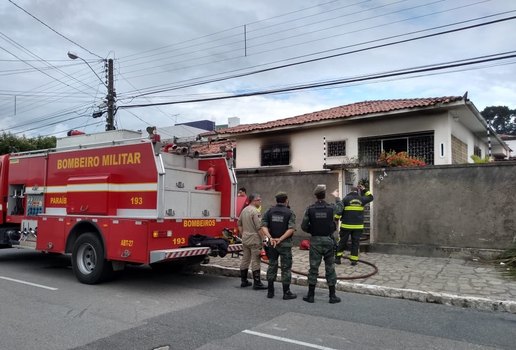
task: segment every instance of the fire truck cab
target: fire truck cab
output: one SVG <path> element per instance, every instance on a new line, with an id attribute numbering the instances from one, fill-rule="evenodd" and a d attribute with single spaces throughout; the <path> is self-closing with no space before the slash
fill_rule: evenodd
<path id="1" fill-rule="evenodd" d="M 210 254 L 241 251 L 241 244 L 234 244 L 237 224 L 237 185 L 235 173 L 225 157 L 196 158 L 183 151 L 175 152 L 174 147 L 165 147 L 155 138 L 142 138 L 140 134 L 125 130 L 116 130 L 98 134 L 84 134 L 59 139 L 55 149 L 16 153 L 0 156 L 0 248 L 21 248 L 54 253 L 71 254 L 73 272 L 81 283 L 94 284 L 109 279 L 114 271 L 123 269 L 126 264 L 155 264 L 168 262 L 199 263 Z M 192 237 L 203 237 L 212 242 L 219 238 L 226 242 L 227 251 L 222 252 L 212 245 L 192 244 Z"/>

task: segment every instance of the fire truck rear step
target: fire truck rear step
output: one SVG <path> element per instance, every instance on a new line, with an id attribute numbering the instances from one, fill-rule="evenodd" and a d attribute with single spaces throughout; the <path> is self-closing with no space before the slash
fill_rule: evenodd
<path id="1" fill-rule="evenodd" d="M 164 261 L 191 257 L 195 256 L 208 255 L 212 252 L 212 249 L 208 247 L 189 247 L 185 248 L 171 249 L 150 251 L 150 264 Z M 232 253 L 242 251 L 242 244 L 233 244 L 228 246 L 228 253 Z"/>
<path id="2" fill-rule="evenodd" d="M 19 243 L 19 244 L 14 245 L 13 243 L 12 247 L 15 248 L 27 249 L 36 250 L 36 241 L 22 240 Z"/>

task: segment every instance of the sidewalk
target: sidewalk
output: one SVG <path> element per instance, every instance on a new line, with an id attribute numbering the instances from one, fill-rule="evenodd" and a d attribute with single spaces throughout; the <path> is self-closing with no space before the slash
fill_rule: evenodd
<path id="1" fill-rule="evenodd" d="M 374 264 L 379 271 L 375 274 L 374 267 L 361 262 L 356 266 L 350 266 L 349 260 L 343 259 L 342 265 L 336 265 L 336 270 L 339 280 L 336 287 L 338 291 L 359 293 L 465 307 L 488 311 L 495 311 L 516 313 L 516 281 L 504 277 L 500 270 L 496 269 L 493 264 L 452 258 L 434 258 L 364 252 L 360 254 L 360 260 Z M 202 267 L 203 272 L 221 274 L 227 276 L 239 277 L 239 266 L 241 257 L 229 254 L 223 258 L 210 258 L 210 262 Z M 309 261 L 308 251 L 293 247 L 293 265 L 292 284 L 307 286 L 307 277 L 303 275 L 308 273 Z M 327 287 L 324 277 L 323 262 L 319 270 L 320 276 L 317 286 L 323 288 Z M 266 264 L 262 262 L 262 279 L 265 279 Z M 374 274 L 368 278 L 361 277 L 369 274 Z"/>

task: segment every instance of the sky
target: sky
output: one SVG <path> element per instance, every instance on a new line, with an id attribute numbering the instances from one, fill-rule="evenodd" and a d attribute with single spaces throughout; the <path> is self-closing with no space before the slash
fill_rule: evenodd
<path id="1" fill-rule="evenodd" d="M 285 118 L 361 101 L 374 100 L 468 95 L 480 112 L 487 106 L 501 105 L 516 108 L 516 57 L 516 9 L 516 0 L 237 0 L 197 0 L 181 1 L 159 0 L 0 0 L 0 131 L 26 137 L 45 136 L 64 137 L 69 130 L 76 129 L 91 133 L 105 131 L 107 113 L 93 119 L 94 112 L 104 112 L 107 92 L 105 63 L 113 58 L 116 99 L 115 128 L 144 131 L 148 126 L 162 127 L 199 120 L 210 120 L 218 124 L 227 124 L 229 118 L 238 117 L 243 125 Z M 80 57 L 72 61 L 67 55 L 69 51 Z"/>

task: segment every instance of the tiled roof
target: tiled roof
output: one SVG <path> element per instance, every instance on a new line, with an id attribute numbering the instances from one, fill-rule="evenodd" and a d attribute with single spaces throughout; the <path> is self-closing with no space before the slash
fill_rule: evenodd
<path id="1" fill-rule="evenodd" d="M 229 128 L 217 130 L 215 134 L 234 134 L 262 130 L 266 130 L 281 127 L 299 125 L 327 120 L 343 119 L 358 116 L 362 116 L 370 114 L 385 113 L 400 110 L 430 107 L 455 102 L 463 99 L 463 96 L 448 96 L 446 97 L 407 99 L 385 100 L 365 101 L 341 106 L 288 118 L 263 123 L 245 124 Z"/>
<path id="2" fill-rule="evenodd" d="M 227 150 L 231 150 L 235 147 L 235 143 L 231 141 L 227 140 L 221 141 L 216 141 L 200 144 L 193 144 L 191 148 L 193 152 L 196 151 L 201 155 L 206 155 L 217 154 L 222 153 Z"/>

